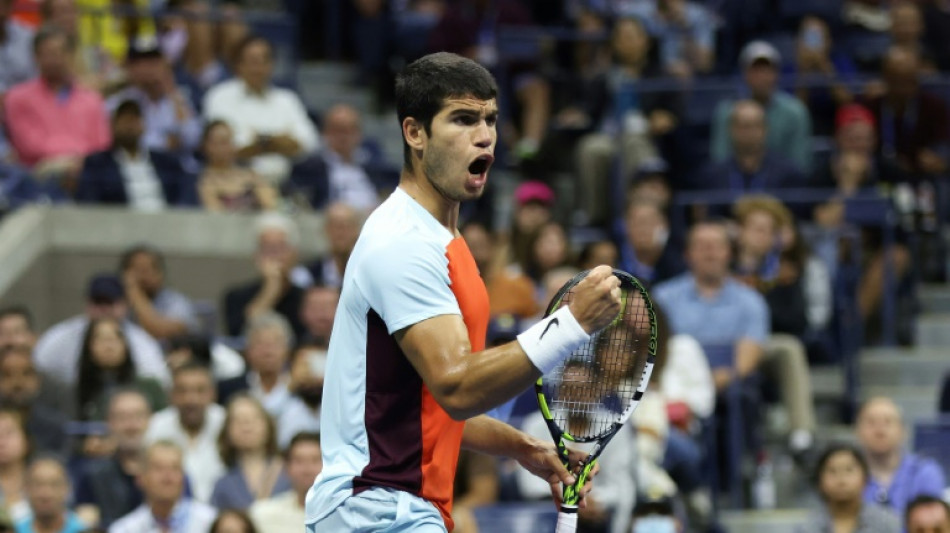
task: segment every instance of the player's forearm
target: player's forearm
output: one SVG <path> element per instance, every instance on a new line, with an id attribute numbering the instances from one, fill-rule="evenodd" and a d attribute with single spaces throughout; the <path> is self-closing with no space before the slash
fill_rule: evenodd
<path id="1" fill-rule="evenodd" d="M 513 457 L 517 456 L 525 449 L 533 445 L 537 440 L 504 423 L 485 415 L 480 415 L 466 421 L 462 439 L 462 448 L 484 454 L 496 456 Z"/>

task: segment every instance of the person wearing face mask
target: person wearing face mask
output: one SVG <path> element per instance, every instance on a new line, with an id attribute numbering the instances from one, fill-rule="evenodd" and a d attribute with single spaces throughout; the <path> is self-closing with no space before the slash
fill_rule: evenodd
<path id="1" fill-rule="evenodd" d="M 625 214 L 625 239 L 621 248 L 621 256 L 620 267 L 644 282 L 651 283 L 658 283 L 677 276 L 686 270 L 679 252 L 670 240 L 670 230 L 667 216 L 657 203 L 645 200 L 634 198 L 628 204 Z"/>
<path id="2" fill-rule="evenodd" d="M 633 521 L 631 533 L 679 533 L 683 531 L 682 524 L 674 515 L 672 499 L 666 495 L 647 492 L 639 498 L 633 513 Z"/>

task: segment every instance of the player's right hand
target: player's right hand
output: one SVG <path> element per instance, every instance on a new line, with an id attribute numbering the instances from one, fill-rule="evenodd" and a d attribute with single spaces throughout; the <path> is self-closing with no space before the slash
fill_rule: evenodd
<path id="1" fill-rule="evenodd" d="M 620 296 L 620 281 L 612 272 L 612 268 L 603 264 L 593 269 L 574 287 L 572 297 L 568 307 L 581 326 L 588 334 L 592 334 L 609 325 L 617 316 L 621 309 Z"/>

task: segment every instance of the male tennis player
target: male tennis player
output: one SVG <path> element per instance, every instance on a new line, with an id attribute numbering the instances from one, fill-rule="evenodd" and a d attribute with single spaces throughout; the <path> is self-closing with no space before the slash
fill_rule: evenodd
<path id="1" fill-rule="evenodd" d="M 557 488 L 559 483 L 573 483 L 574 477 L 561 465 L 553 444 L 534 439 L 481 413 L 516 396 L 616 317 L 620 309 L 619 282 L 608 267 L 597 267 L 577 288 L 572 302 L 506 345 L 484 350 L 489 311 L 487 293 L 468 248 L 457 230 L 460 202 L 478 198 L 484 190 L 496 140 L 497 86 L 491 75 L 477 63 L 452 54 L 438 52 L 411 63 L 398 78 L 396 88 L 397 112 L 404 138 L 404 166 L 397 190 L 368 218 L 347 265 L 326 365 L 321 428 L 324 468 L 307 497 L 306 510 L 308 532 L 444 532 L 453 528 L 451 517 L 453 480 L 460 447 L 513 459 Z"/>

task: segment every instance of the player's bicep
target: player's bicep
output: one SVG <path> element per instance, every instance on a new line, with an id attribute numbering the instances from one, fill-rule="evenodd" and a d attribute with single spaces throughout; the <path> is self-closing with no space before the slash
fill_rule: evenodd
<path id="1" fill-rule="evenodd" d="M 464 359 L 471 351 L 471 347 L 464 322 L 459 315 L 445 314 L 426 319 L 396 332 L 394 336 L 401 349 L 435 397 L 440 401 L 451 394 L 460 384 L 463 371 Z"/>

